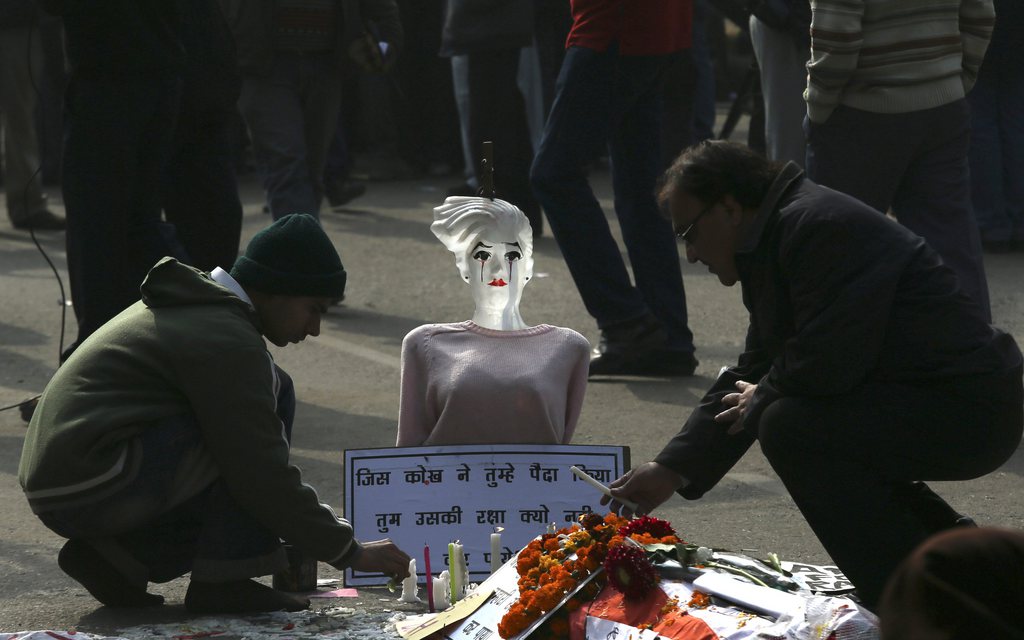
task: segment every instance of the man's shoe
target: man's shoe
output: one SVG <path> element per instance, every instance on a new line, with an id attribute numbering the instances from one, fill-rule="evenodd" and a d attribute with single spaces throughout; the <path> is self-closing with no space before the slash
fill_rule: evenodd
<path id="1" fill-rule="evenodd" d="M 33 229 L 37 231 L 58 231 L 65 230 L 66 226 L 66 222 L 64 218 L 58 216 L 47 209 L 39 209 L 24 219 L 12 222 L 14 228 L 24 230 Z"/>
<path id="2" fill-rule="evenodd" d="M 144 587 L 131 584 L 118 570 L 85 540 L 72 539 L 67 541 L 58 554 L 58 565 L 68 575 L 80 583 L 97 600 L 106 606 L 134 608 L 163 605 L 164 599 L 161 595 L 148 593 Z"/>
<path id="3" fill-rule="evenodd" d="M 961 516 L 955 520 L 953 526 L 960 528 L 977 528 L 978 526 L 976 522 L 972 517 L 968 516 Z"/>
<path id="4" fill-rule="evenodd" d="M 589 377 L 626 375 L 635 376 L 670 377 L 685 377 L 694 375 L 699 362 L 691 352 L 663 348 L 638 351 L 632 353 L 617 351 L 593 354 L 589 365 Z"/>
<path id="5" fill-rule="evenodd" d="M 252 580 L 241 580 L 219 583 L 202 582 L 192 579 L 187 589 L 184 603 L 186 611 L 196 614 L 231 614 L 258 613 L 274 611 L 301 611 L 309 608 L 309 598 L 280 591 Z"/>
<path id="6" fill-rule="evenodd" d="M 366 191 L 367 186 L 363 183 L 349 180 L 331 181 L 325 185 L 325 195 L 329 204 L 333 208 L 342 207 L 351 201 L 363 195 Z"/>
<path id="7" fill-rule="evenodd" d="M 983 240 L 981 242 L 983 251 L 987 253 L 998 254 L 1007 253 L 1013 250 L 1014 246 L 1013 241 L 1009 239 L 1003 240 Z"/>
<path id="8" fill-rule="evenodd" d="M 604 329 L 598 346 L 593 350 L 589 368 L 589 376 L 609 376 L 622 375 L 645 376 L 692 376 L 698 364 L 692 352 L 667 347 L 667 335 L 661 323 L 653 315 L 649 314 L 639 319 Z"/>

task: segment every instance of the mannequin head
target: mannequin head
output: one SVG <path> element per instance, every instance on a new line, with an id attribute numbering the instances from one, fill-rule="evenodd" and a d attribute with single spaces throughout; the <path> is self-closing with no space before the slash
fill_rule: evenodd
<path id="1" fill-rule="evenodd" d="M 533 275 L 532 230 L 526 216 L 518 208 L 503 200 L 474 197 L 449 197 L 443 205 L 434 209 L 434 221 L 430 229 L 455 256 L 457 268 L 463 280 L 470 285 L 476 308 L 473 319 L 479 325 L 493 329 L 508 330 L 526 328 L 518 309 L 523 288 Z"/>

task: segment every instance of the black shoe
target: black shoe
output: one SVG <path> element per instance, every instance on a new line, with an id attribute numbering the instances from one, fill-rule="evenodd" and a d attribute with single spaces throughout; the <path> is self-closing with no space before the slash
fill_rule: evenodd
<path id="1" fill-rule="evenodd" d="M 93 597 L 106 606 L 136 608 L 162 605 L 165 599 L 161 595 L 147 593 L 145 586 L 134 585 L 85 540 L 73 539 L 64 544 L 58 555 L 58 565 L 68 575 L 80 583 Z"/>
<path id="2" fill-rule="evenodd" d="M 650 314 L 639 319 L 603 330 L 599 345 L 593 350 L 589 368 L 589 376 L 609 376 L 622 375 L 645 376 L 692 376 L 699 364 L 692 351 L 672 349 L 667 346 L 667 335 L 661 323 Z"/>
<path id="3" fill-rule="evenodd" d="M 38 396 L 22 403 L 19 406 L 20 415 L 22 419 L 26 424 L 30 423 L 39 401 Z"/>
<path id="4" fill-rule="evenodd" d="M 24 230 L 33 229 L 37 231 L 58 231 L 65 230 L 66 226 L 66 222 L 64 218 L 58 216 L 47 209 L 41 209 L 36 211 L 24 219 L 12 222 L 14 228 Z"/>
<path id="5" fill-rule="evenodd" d="M 338 208 L 363 195 L 366 191 L 366 186 L 364 183 L 348 180 L 331 181 L 325 185 L 325 195 L 331 208 Z"/>
<path id="6" fill-rule="evenodd" d="M 998 254 L 1011 252 L 1014 248 L 1014 244 L 1012 240 L 983 240 L 981 242 L 983 251 L 987 253 Z"/>

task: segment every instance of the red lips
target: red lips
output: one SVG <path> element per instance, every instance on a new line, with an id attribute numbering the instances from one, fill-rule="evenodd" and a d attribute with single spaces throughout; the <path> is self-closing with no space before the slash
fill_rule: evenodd
<path id="1" fill-rule="evenodd" d="M 501 278 L 497 278 L 488 283 L 489 287 L 490 286 L 500 287 L 507 286 L 508 283 Z"/>

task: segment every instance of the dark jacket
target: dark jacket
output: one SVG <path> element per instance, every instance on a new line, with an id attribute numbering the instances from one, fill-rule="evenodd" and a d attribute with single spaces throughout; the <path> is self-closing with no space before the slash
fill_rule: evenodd
<path id="1" fill-rule="evenodd" d="M 467 54 L 475 51 L 522 48 L 532 44 L 534 31 L 534 13 L 533 0 L 449 0 L 443 29 L 440 55 L 447 56 Z"/>
<path id="2" fill-rule="evenodd" d="M 299 469 L 289 462 L 289 445 L 276 410 L 276 369 L 262 337 L 256 313 L 247 302 L 200 271 L 166 257 L 150 271 L 141 287 L 142 298 L 91 335 L 56 373 L 46 387 L 27 431 L 18 476 L 34 513 L 65 507 L 86 505 L 132 482 L 142 462 L 138 433 L 165 417 L 194 414 L 202 432 L 204 445 L 237 504 L 269 530 L 313 558 L 340 566 L 348 564 L 362 548 L 354 539 L 351 526 L 320 501 L 314 489 L 303 483 Z"/>
<path id="3" fill-rule="evenodd" d="M 922 239 L 899 224 L 853 198 L 809 182 L 795 164 L 789 163 L 775 180 L 736 256 L 744 303 L 751 316 L 744 350 L 737 365 L 721 375 L 679 432 L 655 459 L 684 476 L 690 483 L 679 492 L 688 499 L 699 498 L 723 477 L 755 440 L 759 418 L 768 405 L 782 397 L 843 395 L 868 382 L 924 383 L 979 375 L 1009 373 L 1021 366 L 1022 356 L 1012 337 L 988 324 L 981 309 L 961 290 L 954 274 Z M 725 394 L 734 392 L 736 380 L 759 384 L 744 419 L 744 432 L 728 436 L 726 427 L 713 421 Z"/>
<path id="4" fill-rule="evenodd" d="M 239 67 L 244 75 L 269 75 L 275 56 L 275 31 L 273 22 L 276 6 L 275 0 L 219 0 L 235 40 Z M 337 32 L 339 37 L 335 47 L 335 52 L 339 66 L 347 59 L 349 44 L 366 33 L 375 34 L 375 38 L 389 43 L 389 55 L 397 55 L 404 40 L 396 0 L 336 0 L 339 4 Z"/>

